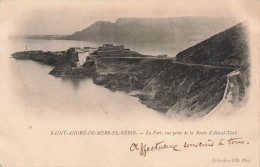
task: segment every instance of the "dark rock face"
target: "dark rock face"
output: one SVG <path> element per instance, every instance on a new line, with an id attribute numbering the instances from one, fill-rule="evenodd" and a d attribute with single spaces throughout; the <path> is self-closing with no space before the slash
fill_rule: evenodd
<path id="1" fill-rule="evenodd" d="M 147 106 L 155 109 L 162 112 L 166 112 L 171 109 L 182 114 L 185 112 L 185 117 L 196 116 L 202 116 L 206 114 L 216 106 L 221 100 L 223 96 L 226 84 L 226 75 L 233 70 L 230 70 L 199 66 L 191 66 L 180 64 L 173 62 L 169 63 L 165 68 L 152 78 L 148 84 L 143 88 L 142 92 L 141 99 Z"/>
<path id="2" fill-rule="evenodd" d="M 55 54 L 51 52 L 35 51 L 30 51 L 26 52 L 19 52 L 12 54 L 12 58 L 13 57 L 17 59 L 30 59 L 34 61 L 41 62 L 41 63 L 53 66 L 57 63 L 57 59 L 65 59 L 65 57 L 59 57 L 61 58 L 56 57 L 56 55 Z"/>
<path id="3" fill-rule="evenodd" d="M 177 54 L 177 60 L 182 62 L 189 63 L 203 64 L 207 65 L 222 66 L 231 66 L 235 67 L 240 68 L 241 64 L 248 59 L 248 47 L 247 43 L 248 43 L 246 27 L 241 23 L 237 25 L 206 40 Z"/>
<path id="4" fill-rule="evenodd" d="M 97 58 L 95 62 L 96 62 L 96 77 L 94 77 L 94 83 L 102 85 L 112 90 L 123 90 L 127 91 L 134 90 L 141 90 L 151 77 L 161 70 L 171 60 L 167 59 L 144 58 L 136 58 Z"/>
<path id="5" fill-rule="evenodd" d="M 244 25 L 241 23 L 202 42 L 182 52 L 177 55 L 177 60 L 187 64 L 200 64 L 201 66 L 200 71 L 206 67 L 216 67 L 208 71 L 199 72 L 204 75 L 197 76 L 203 82 L 197 81 L 196 77 L 193 80 L 197 85 L 191 84 L 188 85 L 194 88 L 186 92 L 189 95 L 183 97 L 168 110 L 167 115 L 173 117 L 200 117 L 205 115 L 211 111 L 221 100 L 224 97 L 226 97 L 228 92 L 233 92 L 230 101 L 235 106 L 239 106 L 246 100 L 247 90 L 249 83 L 250 72 L 249 69 L 249 54 L 247 42 L 247 32 Z M 230 88 L 230 84 L 225 86 L 227 82 L 232 83 L 234 87 Z M 231 75 L 235 70 L 237 74 L 233 76 Z M 190 74 L 188 78 L 192 78 L 194 74 Z M 235 67 L 236 69 L 231 70 L 231 67 Z M 229 91 L 224 92 L 225 88 Z M 181 85 L 177 88 L 180 89 Z"/>
<path id="6" fill-rule="evenodd" d="M 75 62 L 79 61 L 78 60 L 78 56 L 74 49 L 72 48 L 71 48 L 66 51 L 60 52 L 54 52 L 46 51 L 48 52 L 38 51 L 31 51 L 17 52 L 13 54 L 12 55 L 13 58 L 18 59 L 29 59 L 34 61 L 41 62 L 41 63 L 53 66 L 60 66 L 62 65 L 75 66 Z"/>

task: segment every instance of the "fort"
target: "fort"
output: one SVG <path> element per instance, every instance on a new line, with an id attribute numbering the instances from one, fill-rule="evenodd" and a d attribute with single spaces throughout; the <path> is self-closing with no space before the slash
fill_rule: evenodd
<path id="1" fill-rule="evenodd" d="M 97 51 L 97 57 L 108 57 L 106 56 L 113 57 L 111 56 L 115 57 L 130 56 L 132 56 L 134 53 L 135 55 L 139 54 L 139 53 L 131 51 L 129 50 L 131 49 L 125 49 L 123 45 L 115 46 L 112 44 L 103 44 L 103 46 L 99 47 Z"/>

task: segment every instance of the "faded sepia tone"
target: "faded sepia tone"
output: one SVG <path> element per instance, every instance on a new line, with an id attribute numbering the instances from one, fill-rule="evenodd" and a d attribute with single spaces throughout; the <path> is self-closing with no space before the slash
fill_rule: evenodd
<path id="1" fill-rule="evenodd" d="M 6 166 L 152 166 L 259 166 L 259 59 L 259 50 L 256 46 L 259 42 L 259 1 L 253 1 L 108 1 L 14 1 L 0 1 L 1 51 L 1 59 L 0 64 L 2 68 L 0 88 L 1 92 L 0 120 L 0 165 Z M 68 132 L 88 132 L 91 134 L 63 135 Z M 144 146 L 156 148 L 145 153 L 140 148 Z M 122 133 L 118 135 L 107 135 L 108 131 Z M 92 134 L 93 131 L 103 131 L 102 135 Z M 157 150 L 158 147 L 165 144 L 167 148 Z M 176 135 L 168 135 L 164 132 L 172 132 Z"/>

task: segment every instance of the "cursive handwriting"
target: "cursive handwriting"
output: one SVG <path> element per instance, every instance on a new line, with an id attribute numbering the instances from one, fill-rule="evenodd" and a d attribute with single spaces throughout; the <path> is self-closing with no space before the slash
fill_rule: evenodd
<path id="1" fill-rule="evenodd" d="M 161 142 L 156 142 L 155 145 L 151 146 L 147 146 L 146 144 L 142 143 L 140 144 L 136 143 L 132 143 L 130 147 L 130 151 L 140 151 L 140 156 L 141 156 L 145 157 L 147 153 L 147 152 L 159 150 L 168 149 L 172 149 L 174 151 L 180 151 L 177 147 L 179 146 L 177 145 L 171 145 L 165 144 L 165 141 L 159 141 Z"/>
<path id="2" fill-rule="evenodd" d="M 183 147 L 185 148 L 194 147 L 213 147 L 214 146 L 214 142 L 213 141 L 209 139 L 207 142 L 203 143 L 204 142 L 193 143 L 191 144 L 187 142 L 185 142 Z"/>
<path id="3" fill-rule="evenodd" d="M 245 145 L 250 143 L 245 141 L 244 141 L 242 137 L 238 138 L 236 138 L 230 137 L 232 138 L 224 139 L 224 138 L 217 140 L 217 142 L 211 139 L 209 139 L 205 142 L 198 141 L 200 142 L 190 142 L 184 141 L 184 145 L 183 143 L 180 147 L 178 144 L 166 144 L 165 141 L 156 142 L 154 145 L 150 146 L 142 142 L 143 143 L 132 143 L 130 146 L 130 152 L 137 151 L 141 154 L 139 155 L 145 157 L 149 151 L 150 152 L 151 152 L 159 150 L 171 149 L 174 151 L 182 151 L 181 148 L 185 149 L 183 150 L 192 149 L 196 149 L 202 147 L 218 147 L 234 145 Z"/>

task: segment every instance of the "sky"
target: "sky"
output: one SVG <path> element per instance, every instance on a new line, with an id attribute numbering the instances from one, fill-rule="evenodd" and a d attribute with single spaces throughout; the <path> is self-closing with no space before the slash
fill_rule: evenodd
<path id="1" fill-rule="evenodd" d="M 34 1 L 30 0 L 9 0 L 9 1 L 0 1 L 1 16 L 0 20 L 6 25 L 8 25 L 8 32 L 13 35 L 66 35 L 74 33 L 75 31 L 79 31 L 98 21 L 108 21 L 115 22 L 117 18 L 127 17 L 150 18 L 161 18 L 187 16 L 221 16 L 228 17 L 239 16 L 239 13 L 235 13 L 236 5 L 230 1 L 224 0 L 210 0 L 196 1 L 184 0 L 168 1 L 162 0 L 154 1 L 126 0 L 128 1 L 116 0 L 118 1 L 110 0 L 85 0 L 78 0 L 74 1 L 66 0 L 65 1 L 57 0 L 52 1 L 48 0 L 38 0 Z M 237 6 L 241 8 L 242 4 Z"/>

